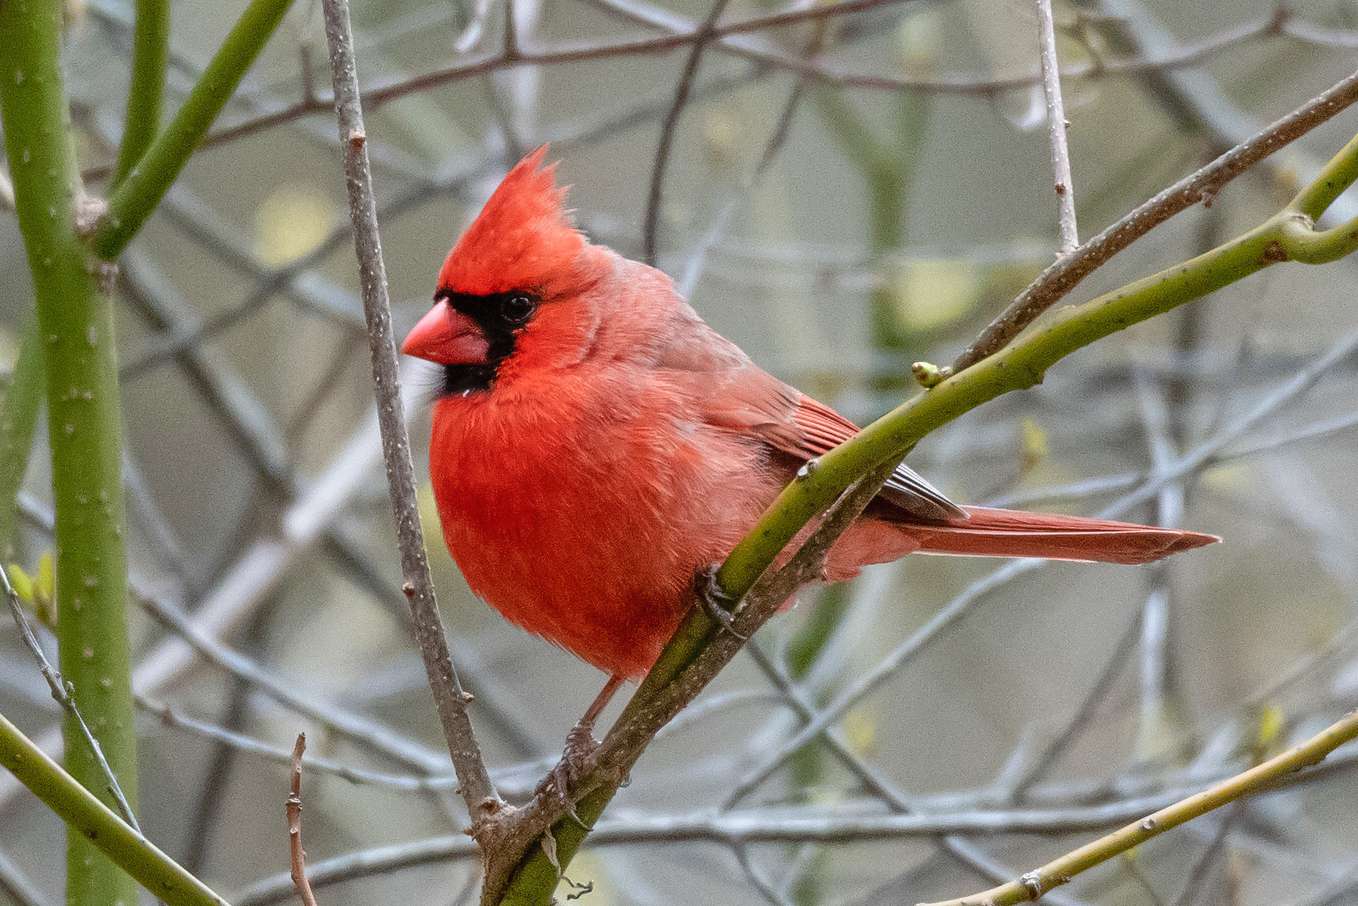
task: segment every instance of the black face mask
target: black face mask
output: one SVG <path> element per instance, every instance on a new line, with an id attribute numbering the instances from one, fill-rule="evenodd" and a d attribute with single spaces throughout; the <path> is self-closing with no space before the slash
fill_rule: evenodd
<path id="1" fill-rule="evenodd" d="M 533 319 L 539 304 L 535 295 L 520 291 L 483 295 L 477 295 L 440 291 L 435 297 L 436 302 L 442 302 L 475 321 L 487 342 L 487 360 L 483 363 L 450 365 L 444 366 L 443 395 L 462 395 L 487 391 L 491 388 L 498 373 L 500 364 L 514 352 L 519 332 Z"/>

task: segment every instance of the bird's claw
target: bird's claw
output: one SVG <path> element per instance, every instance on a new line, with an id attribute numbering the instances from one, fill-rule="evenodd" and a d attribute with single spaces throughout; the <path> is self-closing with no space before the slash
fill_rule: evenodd
<path id="1" fill-rule="evenodd" d="M 571 789 L 579 779 L 581 766 L 598 748 L 600 744 L 592 735 L 592 726 L 578 722 L 567 735 L 565 747 L 561 758 L 535 790 L 535 794 L 553 794 L 564 808 L 567 814 L 578 826 L 587 831 L 592 830 L 580 817 L 570 796 Z"/>
<path id="2" fill-rule="evenodd" d="M 742 641 L 748 641 L 748 637 L 733 628 L 734 616 L 732 609 L 738 601 L 726 592 L 718 578 L 719 565 L 714 563 L 698 571 L 695 577 L 695 593 L 698 601 L 706 614 L 724 630 Z"/>

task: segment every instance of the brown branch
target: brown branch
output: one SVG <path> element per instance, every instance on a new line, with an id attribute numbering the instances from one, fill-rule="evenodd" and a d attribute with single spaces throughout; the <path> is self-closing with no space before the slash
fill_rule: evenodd
<path id="1" fill-rule="evenodd" d="M 436 600 L 419 519 L 412 460 L 402 404 L 396 348 L 392 332 L 385 266 L 382 255 L 357 78 L 347 0 L 324 0 L 323 7 L 340 139 L 344 149 L 344 169 L 359 270 L 382 444 L 401 557 L 404 592 L 410 605 L 412 629 L 421 654 L 462 794 L 475 828 L 504 807 L 485 766 L 466 708 L 471 697 L 463 690 L 451 659 Z"/>
<path id="2" fill-rule="evenodd" d="M 957 373 L 1002 349 L 1045 311 L 1073 290 L 1084 278 L 1143 235 L 1176 214 L 1200 202 L 1210 203 L 1222 187 L 1270 155 L 1338 114 L 1358 100 L 1358 72 L 1354 73 L 1197 171 L 1165 189 L 1044 270 L 958 357 L 952 367 Z"/>
<path id="3" fill-rule="evenodd" d="M 305 855 L 301 835 L 301 816 L 302 808 L 301 793 L 302 759 L 306 744 L 306 733 L 298 733 L 291 757 L 290 790 L 285 806 L 289 838 L 290 868 L 291 879 L 303 906 L 318 906 L 306 874 Z"/>

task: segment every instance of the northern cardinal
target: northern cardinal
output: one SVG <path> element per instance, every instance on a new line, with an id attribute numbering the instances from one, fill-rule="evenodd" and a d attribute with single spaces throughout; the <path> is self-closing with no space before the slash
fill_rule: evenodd
<path id="1" fill-rule="evenodd" d="M 679 295 L 665 273 L 589 242 L 570 219 L 543 147 L 527 156 L 509 172 L 442 264 L 432 308 L 405 338 L 402 352 L 442 365 L 443 383 L 433 414 L 429 469 L 446 542 L 471 589 L 516 624 L 568 650 L 612 676 L 603 698 L 624 678 L 637 678 L 650 667 L 690 605 L 695 572 L 723 559 L 802 464 L 856 434 L 852 422 L 760 369 L 741 349 L 709 327 Z M 825 567 L 826 581 L 847 580 L 864 567 L 915 552 L 1142 564 L 1219 540 L 1207 534 L 1108 521 L 957 505 L 903 464 L 869 508 L 832 548 Z"/>

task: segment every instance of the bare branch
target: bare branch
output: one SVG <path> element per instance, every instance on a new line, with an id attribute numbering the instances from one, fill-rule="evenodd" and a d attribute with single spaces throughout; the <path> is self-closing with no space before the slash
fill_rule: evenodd
<path id="1" fill-rule="evenodd" d="M 390 320 L 390 309 L 367 152 L 347 2 L 343 0 L 323 0 L 340 140 L 344 148 L 345 172 L 368 335 L 383 450 L 402 561 L 403 587 L 410 605 L 413 626 L 464 799 L 474 824 L 504 807 L 483 761 L 467 711 L 468 696 L 463 690 L 451 659 L 437 605 L 419 518 L 412 461 L 401 398 L 399 369 Z"/>

